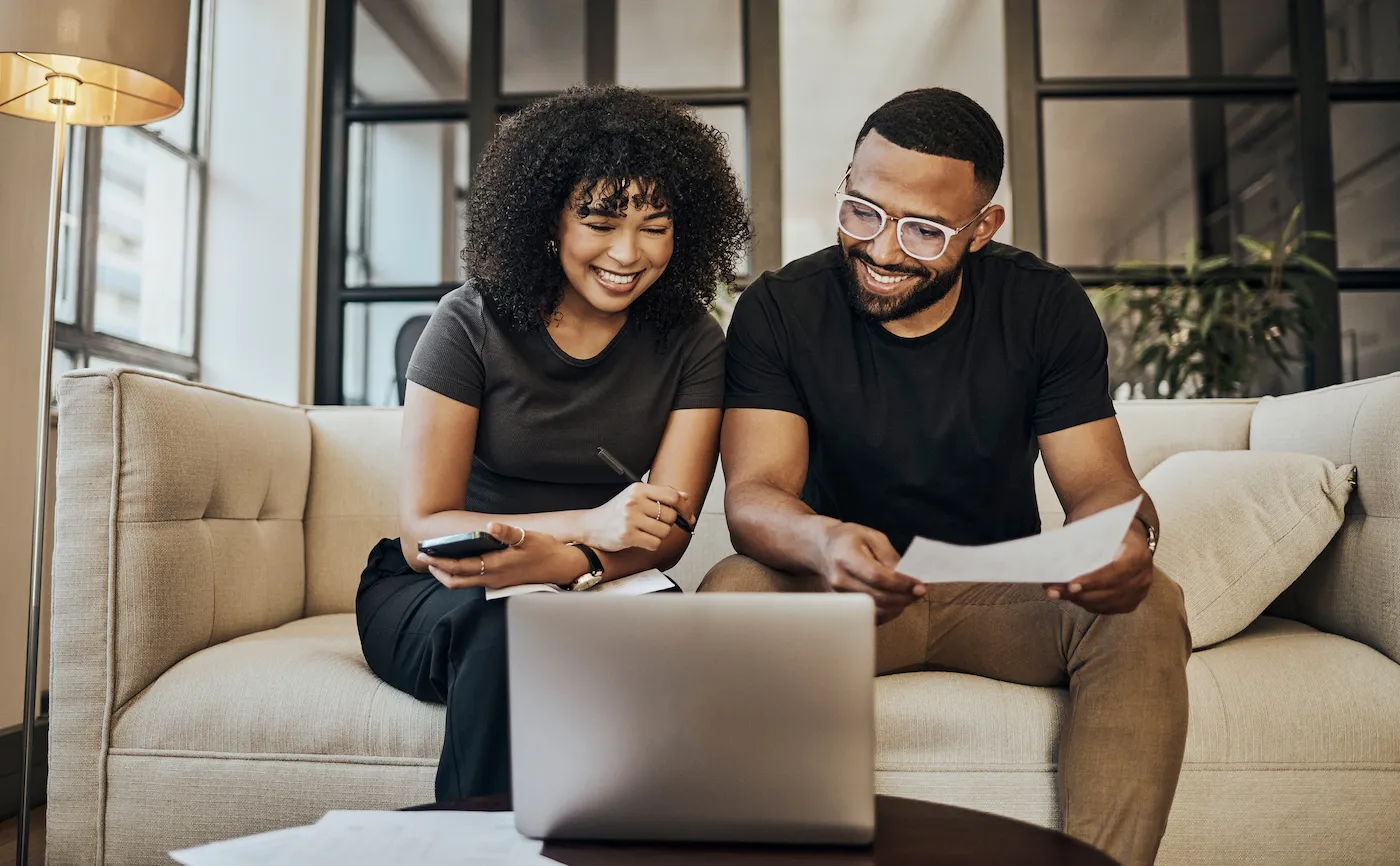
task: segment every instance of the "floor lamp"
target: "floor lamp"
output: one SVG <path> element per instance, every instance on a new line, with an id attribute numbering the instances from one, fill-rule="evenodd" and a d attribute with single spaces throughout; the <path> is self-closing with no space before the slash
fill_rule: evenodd
<path id="1" fill-rule="evenodd" d="M 176 114 L 183 105 L 189 32 L 190 0 L 3 0 L 0 4 L 0 113 L 54 124 L 47 260 L 42 325 L 30 593 L 23 728 L 21 784 L 17 866 L 27 866 L 32 759 L 37 689 L 48 466 L 54 308 L 57 282 L 59 230 L 68 126 L 130 126 L 147 124 Z"/>

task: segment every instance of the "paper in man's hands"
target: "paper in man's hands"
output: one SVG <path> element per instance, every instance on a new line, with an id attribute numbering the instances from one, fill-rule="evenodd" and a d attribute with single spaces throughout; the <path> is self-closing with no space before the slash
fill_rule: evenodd
<path id="1" fill-rule="evenodd" d="M 928 583 L 957 582 L 1028 583 L 1066 583 L 1109 564 L 1115 557 L 1131 525 L 1141 501 L 1140 497 L 1069 524 L 1062 528 L 1011 541 L 979 546 L 962 546 L 921 538 L 914 538 L 895 571 Z"/>

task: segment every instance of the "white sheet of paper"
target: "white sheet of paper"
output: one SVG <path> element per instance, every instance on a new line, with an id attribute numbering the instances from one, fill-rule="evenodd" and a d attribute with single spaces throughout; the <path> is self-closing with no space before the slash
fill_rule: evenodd
<path id="1" fill-rule="evenodd" d="M 332 811 L 309 829 L 313 832 L 296 836 L 274 856 L 266 858 L 256 866 L 381 866 L 392 863 L 398 866 L 508 866 L 554 862 L 541 856 L 542 842 L 522 837 L 515 828 L 513 812 L 468 812 L 460 811 L 414 812 Z"/>
<path id="2" fill-rule="evenodd" d="M 599 584 L 590 591 L 612 593 L 620 595 L 641 595 L 670 589 L 674 584 L 664 573 L 656 569 L 650 569 Z M 534 592 L 565 592 L 552 584 L 524 584 L 500 589 L 486 589 L 485 598 L 489 600 Z"/>
<path id="3" fill-rule="evenodd" d="M 619 595 L 641 595 L 670 589 L 674 584 L 668 576 L 656 569 L 650 569 L 618 579 L 601 583 L 591 591 L 602 593 L 611 593 Z"/>
<path id="4" fill-rule="evenodd" d="M 1011 541 L 979 546 L 963 546 L 921 538 L 914 539 L 895 570 L 900 573 L 927 582 L 1064 583 L 1105 566 L 1112 561 L 1130 527 L 1141 501 L 1140 497 L 1057 529 Z"/>
<path id="5" fill-rule="evenodd" d="M 171 858 L 184 866 L 251 866 L 265 863 L 276 856 L 298 836 L 313 831 L 313 827 L 294 827 L 221 842 L 217 842 L 170 853 Z"/>

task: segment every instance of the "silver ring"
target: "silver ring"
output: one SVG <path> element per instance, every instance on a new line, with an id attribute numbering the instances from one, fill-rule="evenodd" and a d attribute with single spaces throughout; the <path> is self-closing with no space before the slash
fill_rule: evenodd
<path id="1" fill-rule="evenodd" d="M 663 508 L 662 503 L 658 501 L 657 503 L 658 507 L 658 510 L 656 518 L 657 521 L 661 521 Z"/>
<path id="2" fill-rule="evenodd" d="M 526 536 L 526 530 L 522 527 L 514 527 L 520 530 L 520 537 L 518 541 L 508 544 L 509 547 L 517 547 L 524 543 Z"/>

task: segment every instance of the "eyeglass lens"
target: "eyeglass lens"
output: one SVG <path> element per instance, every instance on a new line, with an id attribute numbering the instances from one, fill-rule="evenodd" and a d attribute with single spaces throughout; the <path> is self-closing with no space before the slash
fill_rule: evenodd
<path id="1" fill-rule="evenodd" d="M 900 228 L 899 238 L 902 248 L 912 256 L 929 259 L 935 258 L 943 252 L 947 242 L 947 236 L 943 231 L 931 224 L 914 221 L 905 221 Z M 875 237 L 883 228 L 885 216 L 871 206 L 858 201 L 846 199 L 841 202 L 838 214 L 839 225 L 845 233 L 859 240 L 868 240 Z"/>

